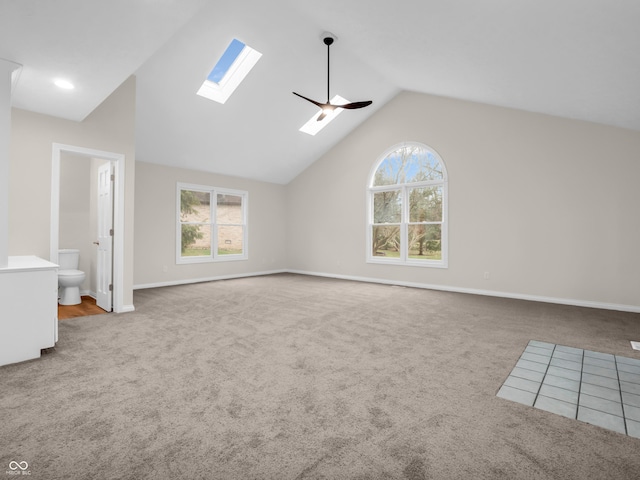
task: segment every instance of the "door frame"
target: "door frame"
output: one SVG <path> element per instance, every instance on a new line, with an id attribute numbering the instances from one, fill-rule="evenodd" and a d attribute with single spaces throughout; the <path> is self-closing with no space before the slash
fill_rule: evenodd
<path id="1" fill-rule="evenodd" d="M 124 200 L 125 156 L 122 154 L 57 143 L 53 143 L 52 150 L 51 197 L 50 240 L 50 261 L 57 264 L 58 260 L 59 239 L 60 165 L 62 153 L 68 153 L 111 161 L 114 167 L 113 214 L 113 225 L 114 231 L 113 242 L 113 276 L 112 280 L 113 288 L 112 306 L 114 312 L 119 313 L 124 311 L 124 294 L 123 290 L 124 282 Z"/>

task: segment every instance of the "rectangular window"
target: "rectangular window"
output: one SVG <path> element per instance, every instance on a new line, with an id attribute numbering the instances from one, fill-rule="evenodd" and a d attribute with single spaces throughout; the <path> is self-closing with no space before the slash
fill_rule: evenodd
<path id="1" fill-rule="evenodd" d="M 392 189 L 394 190 L 381 191 L 373 193 L 373 213 L 372 236 L 372 256 L 377 257 L 398 258 L 400 254 L 401 239 L 400 237 L 402 217 L 402 198 L 400 189 Z"/>
<path id="2" fill-rule="evenodd" d="M 237 195 L 218 193 L 217 198 L 216 212 L 217 238 L 218 242 L 217 249 L 218 255 L 241 255 L 244 250 L 244 231 L 243 196 Z"/>
<path id="3" fill-rule="evenodd" d="M 372 188 L 370 195 L 370 254 L 367 259 L 371 262 L 416 265 L 426 265 L 433 266 L 443 261 L 443 252 L 444 188 L 443 184 L 430 184 L 424 182 L 414 187 L 405 185 L 393 189 L 386 186 Z"/>
<path id="4" fill-rule="evenodd" d="M 214 187 L 177 183 L 177 218 L 176 263 L 197 263 L 247 259 L 247 209 L 248 193 Z"/>
<path id="5" fill-rule="evenodd" d="M 418 188 L 408 188 L 409 194 L 408 253 L 409 260 L 442 260 L 441 243 L 441 227 L 443 216 L 442 186 L 427 186 Z"/>

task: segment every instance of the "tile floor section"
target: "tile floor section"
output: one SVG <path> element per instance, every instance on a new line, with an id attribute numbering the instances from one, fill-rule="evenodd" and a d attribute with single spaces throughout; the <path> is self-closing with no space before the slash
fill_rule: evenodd
<path id="1" fill-rule="evenodd" d="M 497 393 L 499 397 L 595 425 L 640 439 L 640 359 L 635 359 L 531 340 L 507 379 Z"/>

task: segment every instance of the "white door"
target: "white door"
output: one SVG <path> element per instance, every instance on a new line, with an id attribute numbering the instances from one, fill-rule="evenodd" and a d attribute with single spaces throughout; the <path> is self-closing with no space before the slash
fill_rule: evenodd
<path id="1" fill-rule="evenodd" d="M 112 175 L 112 164 L 109 162 L 98 167 L 98 195 L 97 210 L 98 238 L 96 242 L 98 246 L 97 257 L 97 280 L 96 303 L 99 307 L 109 312 L 112 310 L 112 267 L 113 233 L 112 190 L 113 186 Z"/>

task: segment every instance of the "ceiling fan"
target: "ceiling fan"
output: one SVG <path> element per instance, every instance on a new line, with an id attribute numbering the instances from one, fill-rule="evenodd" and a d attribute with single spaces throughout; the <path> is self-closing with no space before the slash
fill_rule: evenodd
<path id="1" fill-rule="evenodd" d="M 372 101 L 351 102 L 346 104 L 336 105 L 330 103 L 330 47 L 337 38 L 332 34 L 327 32 L 322 35 L 324 36 L 323 41 L 327 48 L 327 100 L 325 103 L 321 103 L 294 92 L 291 93 L 310 102 L 319 107 L 322 111 L 320 115 L 318 116 L 317 121 L 323 120 L 326 116 L 337 108 L 348 109 L 359 109 L 371 105 Z"/>

